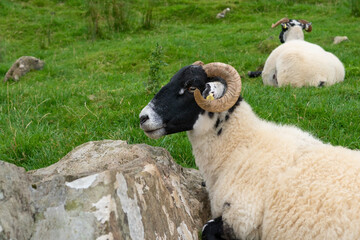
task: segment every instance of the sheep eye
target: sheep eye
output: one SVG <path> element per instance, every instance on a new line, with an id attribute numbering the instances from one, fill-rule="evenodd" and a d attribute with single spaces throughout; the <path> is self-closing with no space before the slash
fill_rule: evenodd
<path id="1" fill-rule="evenodd" d="M 191 93 L 193 93 L 196 89 L 197 88 L 192 86 L 188 88 L 188 91 Z"/>

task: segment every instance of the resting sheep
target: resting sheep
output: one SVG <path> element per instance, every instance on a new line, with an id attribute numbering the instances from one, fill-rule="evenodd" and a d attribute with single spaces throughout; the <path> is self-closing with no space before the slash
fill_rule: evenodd
<path id="1" fill-rule="evenodd" d="M 281 24 L 282 30 L 279 36 L 280 42 L 285 43 L 274 49 L 267 59 L 262 72 L 262 77 L 264 85 L 279 86 L 279 87 L 289 85 L 294 87 L 313 86 L 319 87 L 324 86 L 329 86 L 344 80 L 345 74 L 345 70 L 343 65 L 339 59 L 333 54 L 326 51 L 318 45 L 305 41 L 303 30 L 310 32 L 312 30 L 312 26 L 310 22 L 303 20 L 297 20 L 284 18 L 272 25 L 272 29 Z M 261 74 L 258 72 L 248 72 L 249 77 L 255 77 Z"/>
<path id="2" fill-rule="evenodd" d="M 40 70 L 42 69 L 44 65 L 44 61 L 41 61 L 41 60 L 31 56 L 23 56 L 16 60 L 16 61 L 11 67 L 8 71 L 5 76 L 4 81 L 5 82 L 9 79 L 13 79 L 16 81 L 18 81 L 20 77 L 21 77 L 27 73 L 31 70 Z"/>
<path id="3" fill-rule="evenodd" d="M 217 19 L 224 18 L 227 12 L 230 12 L 230 8 L 227 8 L 225 9 L 216 15 L 216 17 Z"/>
<path id="4" fill-rule="evenodd" d="M 336 36 L 335 38 L 334 36 L 333 44 L 339 44 L 341 42 L 349 40 L 347 36 Z"/>
<path id="5" fill-rule="evenodd" d="M 240 96 L 241 82 L 239 74 L 232 66 L 221 63 L 212 63 L 204 65 L 198 63 L 183 68 L 174 75 L 168 84 L 163 87 L 140 113 L 140 126 L 148 137 L 156 139 L 169 134 L 186 131 L 192 147 L 196 163 L 204 178 L 209 195 L 212 214 L 215 219 L 205 226 L 202 239 L 220 239 L 222 231 L 220 226 L 232 229 L 235 239 L 360 239 L 360 151 L 323 143 L 312 135 L 293 126 L 280 125 L 260 119 Z M 225 86 L 219 89 L 219 84 Z"/>

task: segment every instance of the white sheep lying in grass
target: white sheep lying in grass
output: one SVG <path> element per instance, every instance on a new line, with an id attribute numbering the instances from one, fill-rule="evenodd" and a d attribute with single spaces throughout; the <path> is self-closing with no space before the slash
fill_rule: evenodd
<path id="1" fill-rule="evenodd" d="M 14 79 L 12 80 L 18 81 L 21 77 L 27 73 L 32 70 L 41 70 L 44 66 L 45 62 L 37 58 L 30 56 L 23 56 L 18 59 L 15 62 L 8 71 L 5 76 L 4 81 L 5 82 L 9 79 Z"/>
<path id="2" fill-rule="evenodd" d="M 303 29 L 310 32 L 312 28 L 310 23 L 304 20 L 291 20 L 284 18 L 272 25 L 273 28 L 281 24 L 282 30 L 279 37 L 280 41 L 285 43 L 275 48 L 266 61 L 262 73 L 262 77 L 264 85 L 280 86 L 290 85 L 295 87 L 310 86 L 328 86 L 344 80 L 345 72 L 344 66 L 338 58 L 333 54 L 324 50 L 324 49 L 317 45 L 306 41 L 304 39 Z"/>
<path id="3" fill-rule="evenodd" d="M 169 134 L 186 131 L 191 142 L 196 163 L 205 180 L 210 199 L 212 214 L 215 219 L 204 226 L 203 239 L 218 239 L 230 229 L 231 238 L 243 239 L 360 239 L 360 151 L 323 143 L 310 134 L 292 126 L 279 125 L 260 119 L 240 96 L 241 82 L 240 77 L 235 69 L 228 65 L 220 63 L 213 63 L 205 65 L 192 65 L 184 67 L 172 77 L 171 81 L 160 90 L 140 114 L 140 126 L 149 138 L 157 138 Z M 225 94 L 219 84 L 223 85 L 226 80 Z M 219 92 L 224 96 L 216 100 Z"/>

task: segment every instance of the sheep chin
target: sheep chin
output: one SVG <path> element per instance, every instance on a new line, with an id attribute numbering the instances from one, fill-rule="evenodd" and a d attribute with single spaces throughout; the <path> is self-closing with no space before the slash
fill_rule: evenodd
<path id="1" fill-rule="evenodd" d="M 153 139 L 157 139 L 167 134 L 166 133 L 166 132 L 164 128 L 160 128 L 155 130 L 149 131 L 144 131 L 144 132 L 148 137 Z"/>

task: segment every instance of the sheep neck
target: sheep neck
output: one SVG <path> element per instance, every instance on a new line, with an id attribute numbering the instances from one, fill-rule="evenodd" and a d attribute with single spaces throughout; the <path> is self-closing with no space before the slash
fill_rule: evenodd
<path id="1" fill-rule="evenodd" d="M 257 125 L 260 121 L 254 113 L 249 105 L 245 101 L 241 101 L 240 105 L 236 107 L 234 111 L 230 116 L 228 112 L 216 113 L 211 118 L 208 113 L 200 115 L 198 120 L 195 124 L 193 130 L 188 132 L 188 136 L 193 148 L 193 153 L 197 165 L 203 176 L 207 186 L 211 188 L 216 181 L 222 170 L 226 168 L 227 162 L 226 160 L 233 149 L 243 147 L 245 148 L 251 144 L 251 135 L 253 135 Z M 226 115 L 230 117 L 226 120 Z M 236 141 L 231 141 L 231 139 L 236 139 Z"/>
<path id="2" fill-rule="evenodd" d="M 286 37 L 285 42 L 287 42 L 293 40 L 304 40 L 304 34 L 302 28 L 299 26 L 293 26 L 295 27 L 291 27 L 288 31 L 288 33 L 286 33 Z"/>

